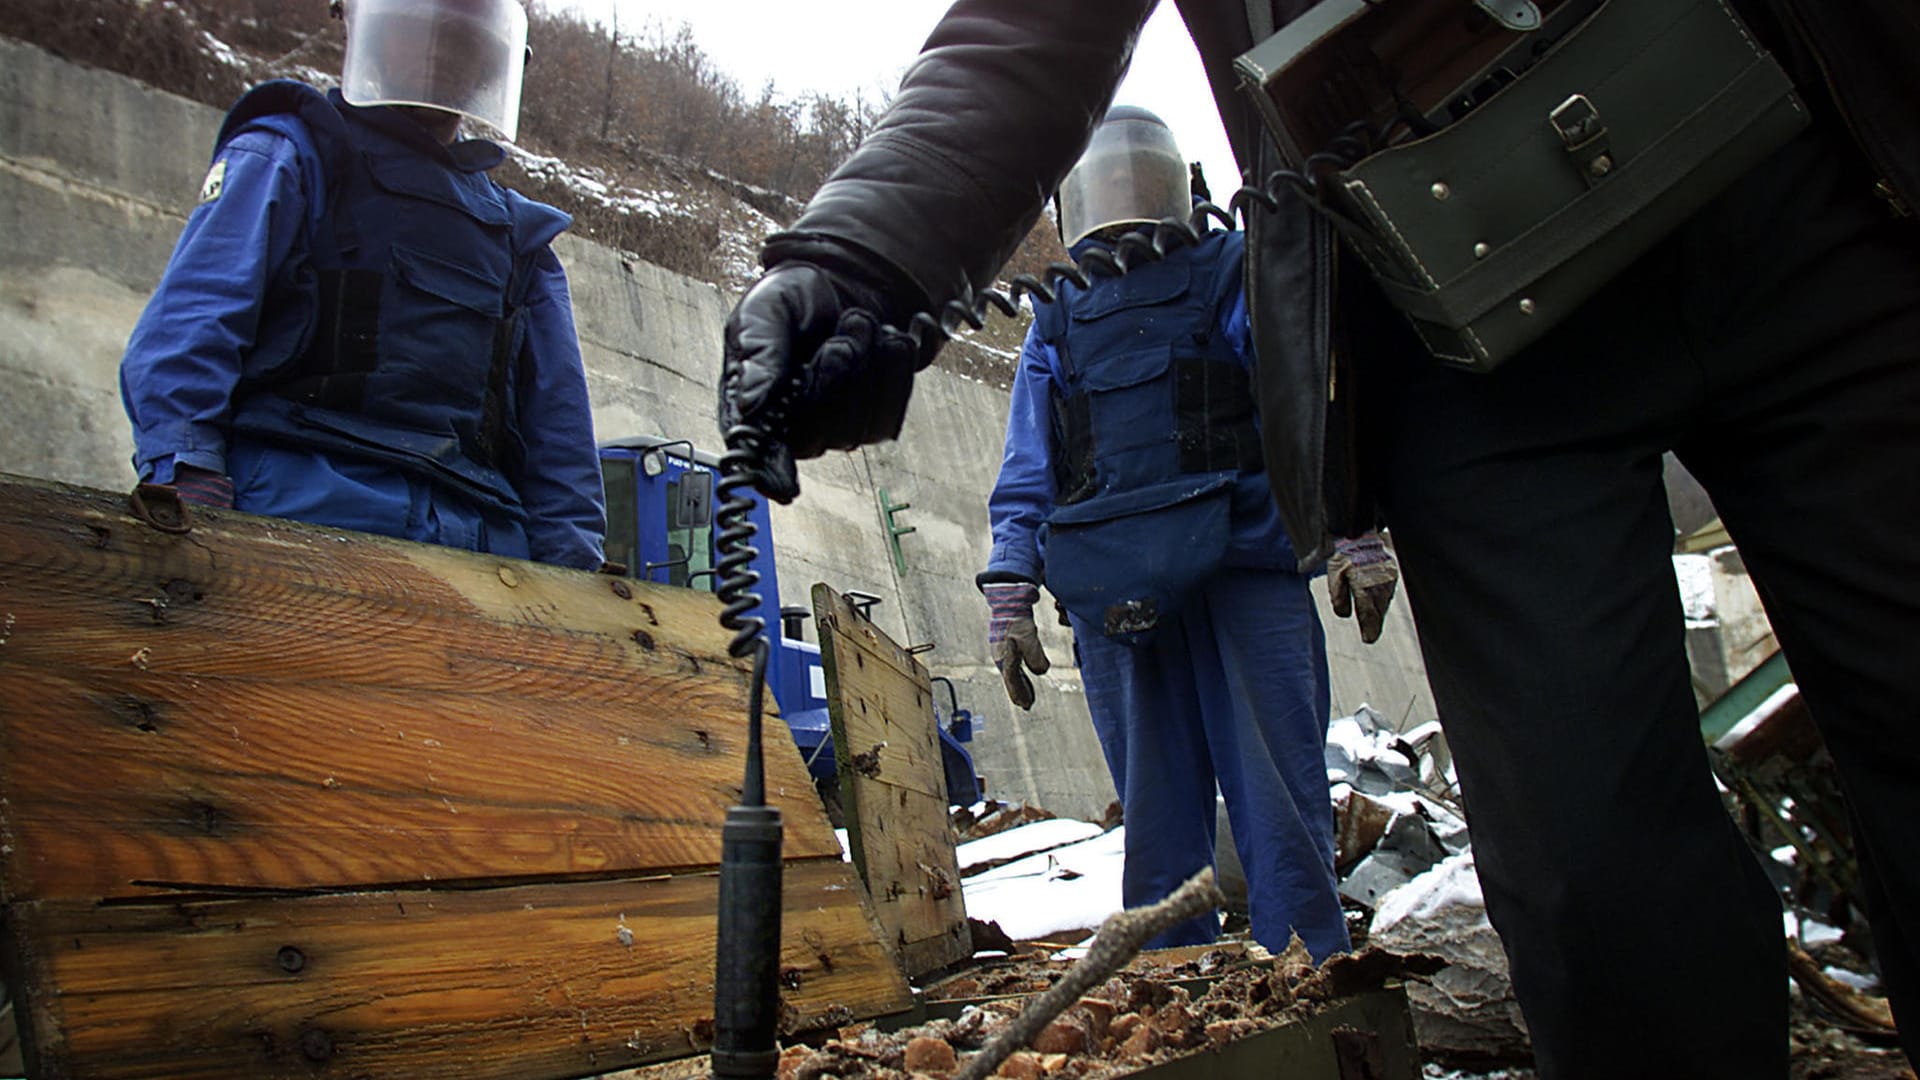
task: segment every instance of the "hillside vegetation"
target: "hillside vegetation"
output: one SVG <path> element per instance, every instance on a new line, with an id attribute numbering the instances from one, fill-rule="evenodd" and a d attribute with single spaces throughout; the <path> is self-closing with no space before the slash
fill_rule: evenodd
<path id="1" fill-rule="evenodd" d="M 533 58 L 526 80 L 519 137 L 508 163 L 494 173 L 502 182 L 573 213 L 576 232 L 636 257 L 737 294 L 753 279 L 761 238 L 791 221 L 814 191 L 868 132 L 887 102 L 810 93 L 788 95 L 770 83 L 749 94 L 735 77 L 719 69 L 685 26 L 613 27 L 588 23 L 541 0 L 532 0 L 530 36 Z M 0 30 L 71 59 L 118 72 L 223 109 L 251 85 L 272 77 L 294 77 L 325 86 L 337 81 L 343 42 L 341 23 L 328 17 L 325 0 L 4 0 Z M 941 365 L 1001 386 L 1007 385 L 1024 324 L 997 318 L 942 354 Z M 1010 276 L 1064 257 L 1050 221 L 1044 217 L 1004 272 Z"/>

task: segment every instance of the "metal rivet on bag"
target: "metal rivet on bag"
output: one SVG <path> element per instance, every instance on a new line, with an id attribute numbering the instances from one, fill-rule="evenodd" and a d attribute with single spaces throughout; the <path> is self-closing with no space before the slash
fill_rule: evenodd
<path id="1" fill-rule="evenodd" d="M 1444 182 L 1435 182 L 1430 189 L 1433 197 L 1437 200 L 1443 201 L 1449 198 L 1451 194 L 1451 188 Z"/>
<path id="2" fill-rule="evenodd" d="M 1484 242 L 1474 244 L 1473 252 L 1474 258 L 1485 258 L 1491 253 L 1491 246 Z"/>
<path id="3" fill-rule="evenodd" d="M 1536 313 L 1537 307 L 1534 301 L 1529 298 L 1524 298 L 1519 301 L 1518 306 L 1521 314 L 1530 316 Z"/>
<path id="4" fill-rule="evenodd" d="M 1590 174 L 1595 177 L 1601 177 L 1607 175 L 1613 167 L 1613 162 L 1610 155 L 1603 154 L 1593 159 L 1589 166 Z"/>

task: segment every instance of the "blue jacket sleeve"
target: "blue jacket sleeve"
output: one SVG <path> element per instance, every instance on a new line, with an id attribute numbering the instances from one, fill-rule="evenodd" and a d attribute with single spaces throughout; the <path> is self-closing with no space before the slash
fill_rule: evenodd
<path id="1" fill-rule="evenodd" d="M 1052 510 L 1054 497 L 1049 414 L 1055 361 L 1052 350 L 1029 327 L 1013 385 L 1002 466 L 988 502 L 993 544 L 986 572 L 1015 576 L 1040 584 L 1045 570 L 1037 536 L 1040 525 Z"/>
<path id="2" fill-rule="evenodd" d="M 287 138 L 267 131 L 251 131 L 234 138 L 217 155 L 199 204 L 190 215 L 162 279 L 133 331 L 120 370 L 123 404 L 132 423 L 135 447 L 133 465 L 142 480 L 171 483 L 175 464 L 187 464 L 224 474 L 232 393 L 240 377 L 243 359 L 255 340 L 263 301 L 275 271 L 289 258 L 302 234 L 308 204 L 297 147 Z"/>
<path id="3" fill-rule="evenodd" d="M 527 528 L 531 557 L 539 561 L 591 570 L 602 564 L 606 522 L 602 481 L 582 357 L 574 325 L 567 276 L 550 248 L 539 254 L 526 308 L 527 330 L 521 353 L 516 391 L 524 455 L 520 475 L 512 477 L 528 517 Z"/>

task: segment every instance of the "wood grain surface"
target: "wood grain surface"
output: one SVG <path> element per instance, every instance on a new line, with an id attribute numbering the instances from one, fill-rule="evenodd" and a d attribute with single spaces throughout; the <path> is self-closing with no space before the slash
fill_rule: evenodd
<path id="1" fill-rule="evenodd" d="M 852 854 L 884 932 L 895 944 L 908 975 L 918 975 L 971 956 L 972 948 L 952 832 L 929 675 L 924 666 L 854 610 L 845 597 L 821 583 L 812 594 L 821 643 L 830 715 Z"/>
<path id="2" fill-rule="evenodd" d="M 17 903 L 9 913 L 25 976 L 36 984 L 60 988 L 25 1011 L 42 1076 L 197 1080 L 246 1077 L 512 1078 L 582 1076 L 705 1051 L 710 1041 L 716 876 L 684 874 L 645 879 L 449 891 L 405 891 L 104 907 L 71 901 Z M 862 904 L 852 867 L 837 858 L 788 862 L 784 885 L 782 993 L 788 1024 L 802 1028 L 907 1009 L 911 995 Z"/>
<path id="3" fill-rule="evenodd" d="M 700 592 L 230 512 L 195 510 L 190 531 L 171 534 L 129 515 L 125 496 L 0 475 L 0 890 L 6 903 L 5 964 L 42 1077 L 574 1077 L 700 1051 L 711 1013 L 717 866 L 725 809 L 738 800 L 745 745 L 746 666 L 728 658 L 717 598 Z M 785 818 L 784 1000 L 790 1025 L 828 1024 L 907 1008 L 910 993 L 784 725 L 766 731 L 767 791 Z"/>
<path id="4" fill-rule="evenodd" d="M 0 479 L 0 703 L 0 791 L 9 846 L 0 880 L 9 898 L 121 898 L 181 889 L 310 889 L 552 875 L 605 875 L 717 864 L 724 809 L 737 800 L 744 745 L 744 675 L 726 655 L 717 599 L 705 593 L 230 513 L 206 515 L 189 535 L 170 536 L 138 524 L 101 495 Z M 792 858 L 832 856 L 840 851 L 785 727 L 771 723 L 766 744 L 770 797 L 808 812 L 788 813 L 786 847 Z"/>

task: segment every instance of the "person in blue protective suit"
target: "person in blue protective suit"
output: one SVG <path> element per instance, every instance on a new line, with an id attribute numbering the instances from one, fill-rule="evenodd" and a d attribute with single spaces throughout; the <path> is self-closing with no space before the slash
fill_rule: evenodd
<path id="1" fill-rule="evenodd" d="M 1244 236 L 1217 231 L 1123 276 L 1094 276 L 1085 289 L 1063 281 L 1053 302 L 1037 302 L 1014 383 L 1002 466 L 989 502 L 994 547 L 978 581 L 989 602 L 989 646 L 1015 706 L 1031 707 L 1034 691 L 1024 669 L 1048 670 L 1031 614 L 1042 581 L 1069 614 L 1090 714 L 1123 807 L 1127 829 L 1122 898 L 1129 907 L 1156 902 L 1213 860 L 1218 784 L 1246 874 L 1253 936 L 1277 952 L 1297 933 L 1317 960 L 1349 945 L 1337 888 L 1324 745 L 1330 709 L 1325 641 L 1318 614 L 1268 490 L 1249 379 L 1252 353 L 1243 284 Z M 1166 217 L 1183 217 L 1190 204 L 1188 171 L 1167 127 L 1148 110 L 1123 106 L 1110 111 L 1058 193 L 1062 230 L 1078 260 Z M 1360 576 L 1363 609 L 1380 615 L 1391 596 L 1393 565 L 1377 535 L 1350 543 L 1348 591 Z M 1164 931 L 1151 946 L 1210 943 L 1220 930 L 1210 913 Z"/>
<path id="2" fill-rule="evenodd" d="M 342 89 L 326 93 L 290 80 L 265 83 L 242 97 L 225 119 L 202 192 L 159 286 L 136 326 L 121 368 L 122 397 L 135 432 L 135 467 L 142 482 L 171 485 L 187 501 L 582 568 L 600 566 L 605 523 L 600 473 L 566 275 L 548 244 L 570 224 L 566 214 L 505 189 L 487 175 L 506 155 L 493 141 L 456 138 L 463 114 L 513 137 L 525 51 L 527 16 L 517 0 L 351 0 Z"/>

